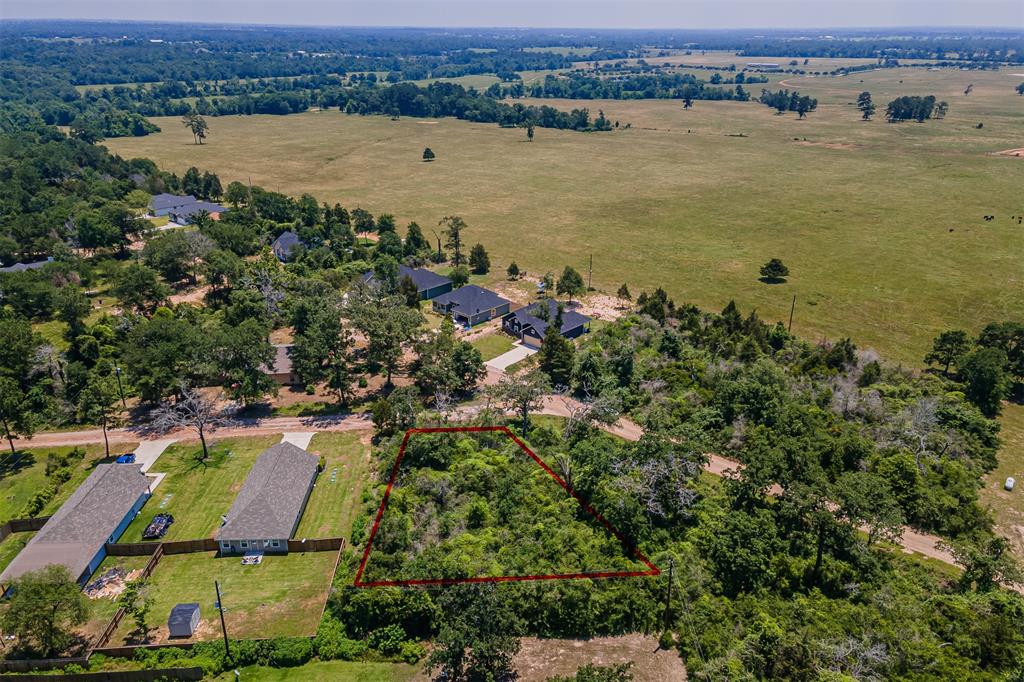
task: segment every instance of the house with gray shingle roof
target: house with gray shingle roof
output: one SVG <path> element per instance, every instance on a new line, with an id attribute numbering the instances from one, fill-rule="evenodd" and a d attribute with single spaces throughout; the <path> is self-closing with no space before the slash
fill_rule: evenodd
<path id="1" fill-rule="evenodd" d="M 318 471 L 319 459 L 305 450 L 290 443 L 280 443 L 265 450 L 257 459 L 216 535 L 222 553 L 271 552 L 284 553 L 288 551 L 288 541 L 296 531 Z"/>
<path id="2" fill-rule="evenodd" d="M 443 315 L 451 315 L 454 321 L 458 324 L 471 327 L 497 317 L 505 316 L 510 310 L 511 302 L 503 298 L 494 292 L 475 285 L 467 285 L 433 299 L 432 305 L 434 312 Z"/>
<path id="3" fill-rule="evenodd" d="M 550 328 L 558 317 L 558 302 L 549 298 L 519 309 L 504 316 L 502 322 L 503 329 L 509 334 L 519 339 L 527 346 L 539 348 Z M 588 332 L 591 318 L 573 310 L 562 310 L 560 334 L 565 338 L 572 339 Z"/>
<path id="4" fill-rule="evenodd" d="M 286 231 L 277 237 L 271 246 L 272 251 L 277 258 L 282 262 L 287 262 L 291 257 L 294 250 L 299 247 L 304 245 L 298 235 L 292 231 Z"/>
<path id="5" fill-rule="evenodd" d="M 150 480 L 137 465 L 119 464 L 98 464 L 90 475 L 36 534 L 0 575 L 0 584 L 6 588 L 15 579 L 26 573 L 41 569 L 50 564 L 59 564 L 67 567 L 72 577 L 84 585 L 106 556 L 106 543 L 116 542 L 151 494 Z"/>
<path id="6" fill-rule="evenodd" d="M 414 268 L 404 265 L 399 265 L 398 272 L 398 282 L 407 277 L 415 284 L 422 300 L 429 300 L 451 291 L 453 287 L 452 280 L 425 268 Z M 362 275 L 362 281 L 372 287 L 376 282 L 376 275 L 371 269 Z"/>
<path id="7" fill-rule="evenodd" d="M 169 215 L 173 210 L 183 206 L 198 203 L 196 197 L 192 195 L 175 195 L 167 193 L 161 193 L 152 196 L 149 205 L 149 209 L 152 216 L 159 217 Z"/>

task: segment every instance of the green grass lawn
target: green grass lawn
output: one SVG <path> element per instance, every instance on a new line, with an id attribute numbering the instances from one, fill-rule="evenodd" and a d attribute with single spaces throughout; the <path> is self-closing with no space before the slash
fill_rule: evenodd
<path id="1" fill-rule="evenodd" d="M 255 666 L 240 669 L 241 680 L 261 682 L 298 681 L 318 682 L 322 680 L 331 680 L 337 682 L 405 682 L 413 679 L 417 673 L 417 668 L 406 664 L 356 662 L 336 661 L 314 661 L 299 667 L 289 668 L 274 668 Z M 232 671 L 221 675 L 217 680 L 232 681 L 237 679 Z"/>
<path id="2" fill-rule="evenodd" d="M 319 474 L 296 533 L 295 538 L 350 537 L 353 520 L 358 512 L 363 487 L 367 482 L 369 471 L 369 446 L 361 441 L 358 433 L 316 433 L 309 447 L 309 451 L 326 459 L 325 469 Z M 336 470 L 336 475 L 332 482 L 332 475 Z"/>
<path id="3" fill-rule="evenodd" d="M 0 522 L 20 517 L 25 505 L 36 491 L 43 489 L 49 484 L 45 473 L 47 453 L 66 454 L 75 448 L 68 446 L 63 447 L 31 448 L 19 450 L 19 458 L 15 458 L 9 451 L 0 456 Z M 72 466 L 72 477 L 60 486 L 56 494 L 44 508 L 40 515 L 49 515 L 57 510 L 92 471 L 95 465 L 106 460 L 104 447 L 101 443 L 81 446 L 85 451 L 85 457 Z M 112 458 L 125 452 L 131 452 L 137 444 L 115 444 L 111 448 Z"/>
<path id="4" fill-rule="evenodd" d="M 998 454 L 999 465 L 985 477 L 980 494 L 982 504 L 989 506 L 994 515 L 998 531 L 1009 539 L 1018 557 L 1024 562 L 1024 405 L 1014 404 L 1005 404 L 1000 418 L 1002 446 Z M 1007 476 L 1013 476 L 1017 482 L 1014 491 L 1008 492 L 1003 488 Z"/>
<path id="5" fill-rule="evenodd" d="M 287 116 L 213 117 L 211 142 L 198 147 L 175 119 L 155 119 L 164 132 L 143 137 L 105 140 L 104 144 L 125 157 L 144 156 L 179 174 L 192 165 L 218 172 L 223 182 L 246 180 L 296 196 L 307 192 L 322 200 L 394 214 L 399 224 L 435 225 L 444 214 L 464 217 L 467 243 L 483 242 L 491 256 L 493 281 L 502 278 L 511 259 L 531 273 L 560 272 L 567 263 L 582 271 L 593 253 L 595 288 L 612 293 L 625 281 L 635 294 L 662 285 L 674 299 L 718 310 L 732 300 L 770 321 L 787 320 L 793 295 L 798 296 L 793 330 L 810 339 L 851 336 L 859 347 L 874 347 L 889 359 L 917 366 L 937 331 L 959 327 L 975 332 L 988 321 L 1024 315 L 1024 228 L 1008 219 L 1021 212 L 1019 187 L 1024 186 L 1024 161 L 991 153 L 1020 146 L 1024 113 L 1012 69 L 985 73 L 905 68 L 866 72 L 840 78 L 781 78 L 783 85 L 820 99 L 819 109 L 802 121 L 755 103 L 699 101 L 688 111 L 672 100 L 598 101 L 538 100 L 563 109 L 585 106 L 623 124 L 619 130 L 605 134 L 539 129 L 530 143 L 522 130 L 448 119 L 436 120 L 319 112 Z M 881 116 L 863 123 L 852 103 L 861 89 L 871 91 L 880 110 L 895 95 L 933 94 L 951 104 L 945 120 L 888 125 Z M 772 257 L 781 257 L 793 273 L 786 284 L 766 285 L 758 281 L 758 267 Z M 425 145 L 438 155 L 432 164 L 420 160 Z M 809 67 L 826 71 L 835 65 L 815 58 Z M 698 63 L 700 55 L 678 55 L 679 63 Z M 970 82 L 975 88 L 968 98 L 961 93 Z"/>
<path id="6" fill-rule="evenodd" d="M 512 349 L 513 347 L 513 340 L 509 336 L 499 331 L 494 333 L 479 337 L 470 342 L 472 345 L 479 350 L 484 361 L 492 359 Z"/>
<path id="7" fill-rule="evenodd" d="M 0 542 L 0 573 L 4 570 L 17 555 L 27 544 L 35 534 L 34 532 L 20 532 L 11 534 Z"/>
<path id="8" fill-rule="evenodd" d="M 177 443 L 170 446 L 152 466 L 150 473 L 163 472 L 167 474 L 141 512 L 124 533 L 119 542 L 139 542 L 144 528 L 158 512 L 171 513 L 175 519 L 164 540 L 180 540 L 210 537 L 220 525 L 222 515 L 227 513 L 258 455 L 270 446 L 280 442 L 280 435 L 225 439 L 210 445 L 210 458 L 204 462 L 199 460 L 200 446 L 198 442 Z"/>
<path id="9" fill-rule="evenodd" d="M 333 552 L 311 552 L 282 555 L 266 555 L 260 565 L 243 567 L 239 556 L 217 558 L 216 553 L 199 553 L 165 556 L 159 563 L 149 581 L 149 595 L 152 600 L 150 637 L 165 641 L 167 635 L 166 620 L 173 606 L 184 601 L 200 603 L 201 623 L 197 633 L 197 639 L 215 639 L 221 636 L 219 617 L 214 607 L 215 597 L 214 580 L 219 581 L 226 609 L 225 616 L 229 636 L 240 639 L 312 635 L 316 630 L 332 578 L 337 554 Z M 118 630 L 114 641 L 125 641 L 135 627 L 127 621 Z"/>

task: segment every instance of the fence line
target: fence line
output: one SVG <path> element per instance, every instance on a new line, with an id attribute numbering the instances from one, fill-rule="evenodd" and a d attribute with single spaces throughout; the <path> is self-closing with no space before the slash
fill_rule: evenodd
<path id="1" fill-rule="evenodd" d="M 336 537 L 334 538 L 313 539 L 299 540 L 288 540 L 288 552 L 303 552 L 338 551 L 344 547 L 345 541 L 343 537 Z"/>
<path id="2" fill-rule="evenodd" d="M 43 516 L 41 517 L 12 519 L 0 526 L 0 542 L 13 533 L 22 532 L 36 531 L 40 530 L 51 517 L 49 516 Z"/>
<path id="3" fill-rule="evenodd" d="M 81 673 L 57 675 L 25 675 L 17 677 L 18 681 L 39 682 L 143 682 L 172 679 L 183 680 L 202 680 L 204 675 L 203 669 L 198 667 L 191 667 L 187 668 L 175 668 L 123 671 L 110 671 L 90 673 Z"/>

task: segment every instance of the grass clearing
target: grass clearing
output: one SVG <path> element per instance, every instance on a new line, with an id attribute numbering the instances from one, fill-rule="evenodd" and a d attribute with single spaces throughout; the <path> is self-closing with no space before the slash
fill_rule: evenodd
<path id="1" fill-rule="evenodd" d="M 44 489 L 49 483 L 46 473 L 47 454 L 68 455 L 76 446 L 53 447 L 20 449 L 16 458 L 8 452 L 0 457 L 0 523 L 12 518 L 20 518 L 25 505 L 37 491 Z M 72 477 L 59 487 L 56 494 L 44 507 L 39 516 L 51 515 L 63 504 L 99 463 L 112 460 L 120 454 L 134 450 L 137 444 L 128 443 L 114 444 L 111 449 L 111 459 L 107 460 L 103 443 L 78 446 L 85 451 L 85 456 L 71 465 Z"/>
<path id="2" fill-rule="evenodd" d="M 4 570 L 17 555 L 27 544 L 35 534 L 35 532 L 21 532 L 10 534 L 0 542 L 0 573 Z"/>
<path id="3" fill-rule="evenodd" d="M 263 682 L 305 681 L 316 682 L 329 679 L 338 682 L 406 682 L 417 676 L 418 668 L 405 664 L 334 661 L 314 661 L 298 667 L 284 669 L 255 666 L 240 669 L 241 678 L 248 681 Z M 215 679 L 233 682 L 237 679 L 232 671 L 224 674 Z"/>
<path id="4" fill-rule="evenodd" d="M 981 503 L 989 506 L 995 518 L 997 530 L 1004 536 L 1008 538 L 1019 559 L 1024 560 L 1024 405 L 1006 403 L 1000 418 L 1002 446 L 998 455 L 999 465 L 983 479 L 983 487 L 980 491 Z M 1016 479 L 1015 489 L 1011 492 L 1004 490 L 1004 483 L 1009 475 Z"/>
<path id="5" fill-rule="evenodd" d="M 152 466 L 151 473 L 163 472 L 167 475 L 123 535 L 119 542 L 139 542 L 144 529 L 157 513 L 171 513 L 175 519 L 165 537 L 165 541 L 211 537 L 220 524 L 222 515 L 227 513 L 258 455 L 270 446 L 280 442 L 280 435 L 224 439 L 210 445 L 210 457 L 204 462 L 199 460 L 200 444 L 192 441 L 172 444 Z"/>
<path id="6" fill-rule="evenodd" d="M 782 81 L 822 101 L 805 121 L 754 103 L 698 101 L 690 111 L 671 100 L 601 101 L 537 100 L 562 109 L 583 106 L 633 127 L 605 134 L 538 129 L 531 144 L 522 130 L 460 121 L 344 115 L 333 110 L 288 116 L 221 117 L 212 119 L 210 144 L 197 146 L 175 119 L 155 119 L 164 132 L 144 137 L 107 140 L 105 145 L 125 157 L 144 156 L 179 174 L 192 165 L 218 172 L 223 182 L 245 180 L 297 196 L 307 191 L 322 200 L 394 214 L 399 223 L 435 224 L 443 215 L 460 215 L 467 221 L 466 243 L 483 242 L 492 257 L 492 282 L 501 278 L 511 259 L 530 272 L 560 271 L 568 263 L 583 271 L 594 254 L 594 286 L 609 293 L 625 281 L 635 293 L 661 285 L 676 299 L 719 310 L 730 300 L 770 321 L 787 320 L 793 295 L 798 295 L 793 331 L 812 339 L 851 336 L 860 347 L 874 347 L 891 360 L 917 365 L 936 333 L 956 326 L 975 332 L 988 321 L 1024 315 L 1024 229 L 1009 217 L 1024 212 L 1019 188 L 1024 185 L 1024 162 L 991 153 L 1019 146 L 1023 114 L 1012 70 L 986 73 L 910 68 L 866 72 L 840 78 L 789 78 Z M 860 90 L 870 90 L 881 110 L 895 94 L 932 94 L 951 103 L 946 119 L 921 123 L 862 122 L 852 102 Z M 758 281 L 758 267 L 778 255 L 793 272 L 787 284 L 767 285 Z M 422 163 L 421 152 L 428 145 L 438 154 L 434 163 Z"/>
<path id="7" fill-rule="evenodd" d="M 200 604 L 201 619 L 196 638 L 202 640 L 219 638 L 221 634 L 219 616 L 213 605 L 216 601 L 214 581 L 219 581 L 226 610 L 225 617 L 229 636 L 237 639 L 311 635 L 315 633 L 332 578 L 337 554 L 333 552 L 292 553 L 284 555 L 266 555 L 260 565 L 243 566 L 239 556 L 218 558 L 213 552 L 165 556 L 158 564 L 149 581 L 149 594 L 153 602 L 150 618 L 150 640 L 167 640 L 167 616 L 177 603 L 196 602 Z M 134 626 L 127 618 L 115 633 L 114 641 L 128 641 Z"/>
<path id="8" fill-rule="evenodd" d="M 324 457 L 326 461 L 324 470 L 319 474 L 296 533 L 296 538 L 350 537 L 353 521 L 358 512 L 363 488 L 369 478 L 370 461 L 368 444 L 356 433 L 328 433 L 315 434 L 308 449 L 313 454 Z"/>
<path id="9" fill-rule="evenodd" d="M 503 333 L 497 330 L 497 332 L 478 337 L 471 341 L 471 345 L 479 350 L 485 362 L 511 350 L 514 346 L 512 338 Z"/>

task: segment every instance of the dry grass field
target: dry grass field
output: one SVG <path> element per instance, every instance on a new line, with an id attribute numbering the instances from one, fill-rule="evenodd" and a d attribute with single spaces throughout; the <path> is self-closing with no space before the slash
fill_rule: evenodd
<path id="1" fill-rule="evenodd" d="M 198 148 L 177 119 L 156 119 L 164 132 L 146 137 L 114 139 L 105 143 L 119 155 L 148 157 L 179 173 L 192 165 L 218 172 L 223 181 L 248 180 L 273 190 L 395 214 L 401 224 L 414 220 L 429 229 L 445 214 L 461 214 L 470 225 L 465 238 L 488 246 L 497 278 L 512 258 L 532 274 L 572 264 L 582 270 L 593 253 L 595 286 L 612 292 L 625 280 L 634 292 L 663 285 L 674 298 L 717 309 L 732 299 L 770 320 L 786 319 L 793 294 L 798 296 L 794 330 L 812 339 L 852 336 L 860 347 L 874 347 L 892 359 L 917 365 L 935 333 L 950 326 L 976 330 L 989 320 L 1024 315 L 1024 227 L 1009 217 L 1024 215 L 1024 160 L 992 153 L 1024 146 L 1024 100 L 1012 90 L 1024 77 L 1012 74 L 905 68 L 834 78 L 783 78 L 783 82 L 821 99 L 820 109 L 801 121 L 793 114 L 779 116 L 757 103 L 699 102 L 685 112 L 678 101 L 543 101 L 559 107 L 587 106 L 632 127 L 601 134 L 539 129 L 531 144 L 522 130 L 459 121 L 347 116 L 333 110 L 292 115 L 212 118 L 209 143 Z M 852 103 L 861 89 L 871 90 L 880 110 L 896 94 L 934 94 L 951 104 L 945 120 L 889 125 L 881 117 L 862 123 Z M 793 273 L 787 284 L 767 286 L 758 281 L 758 267 L 771 257 L 782 257 Z M 423 164 L 420 153 L 430 145 L 438 160 Z"/>

